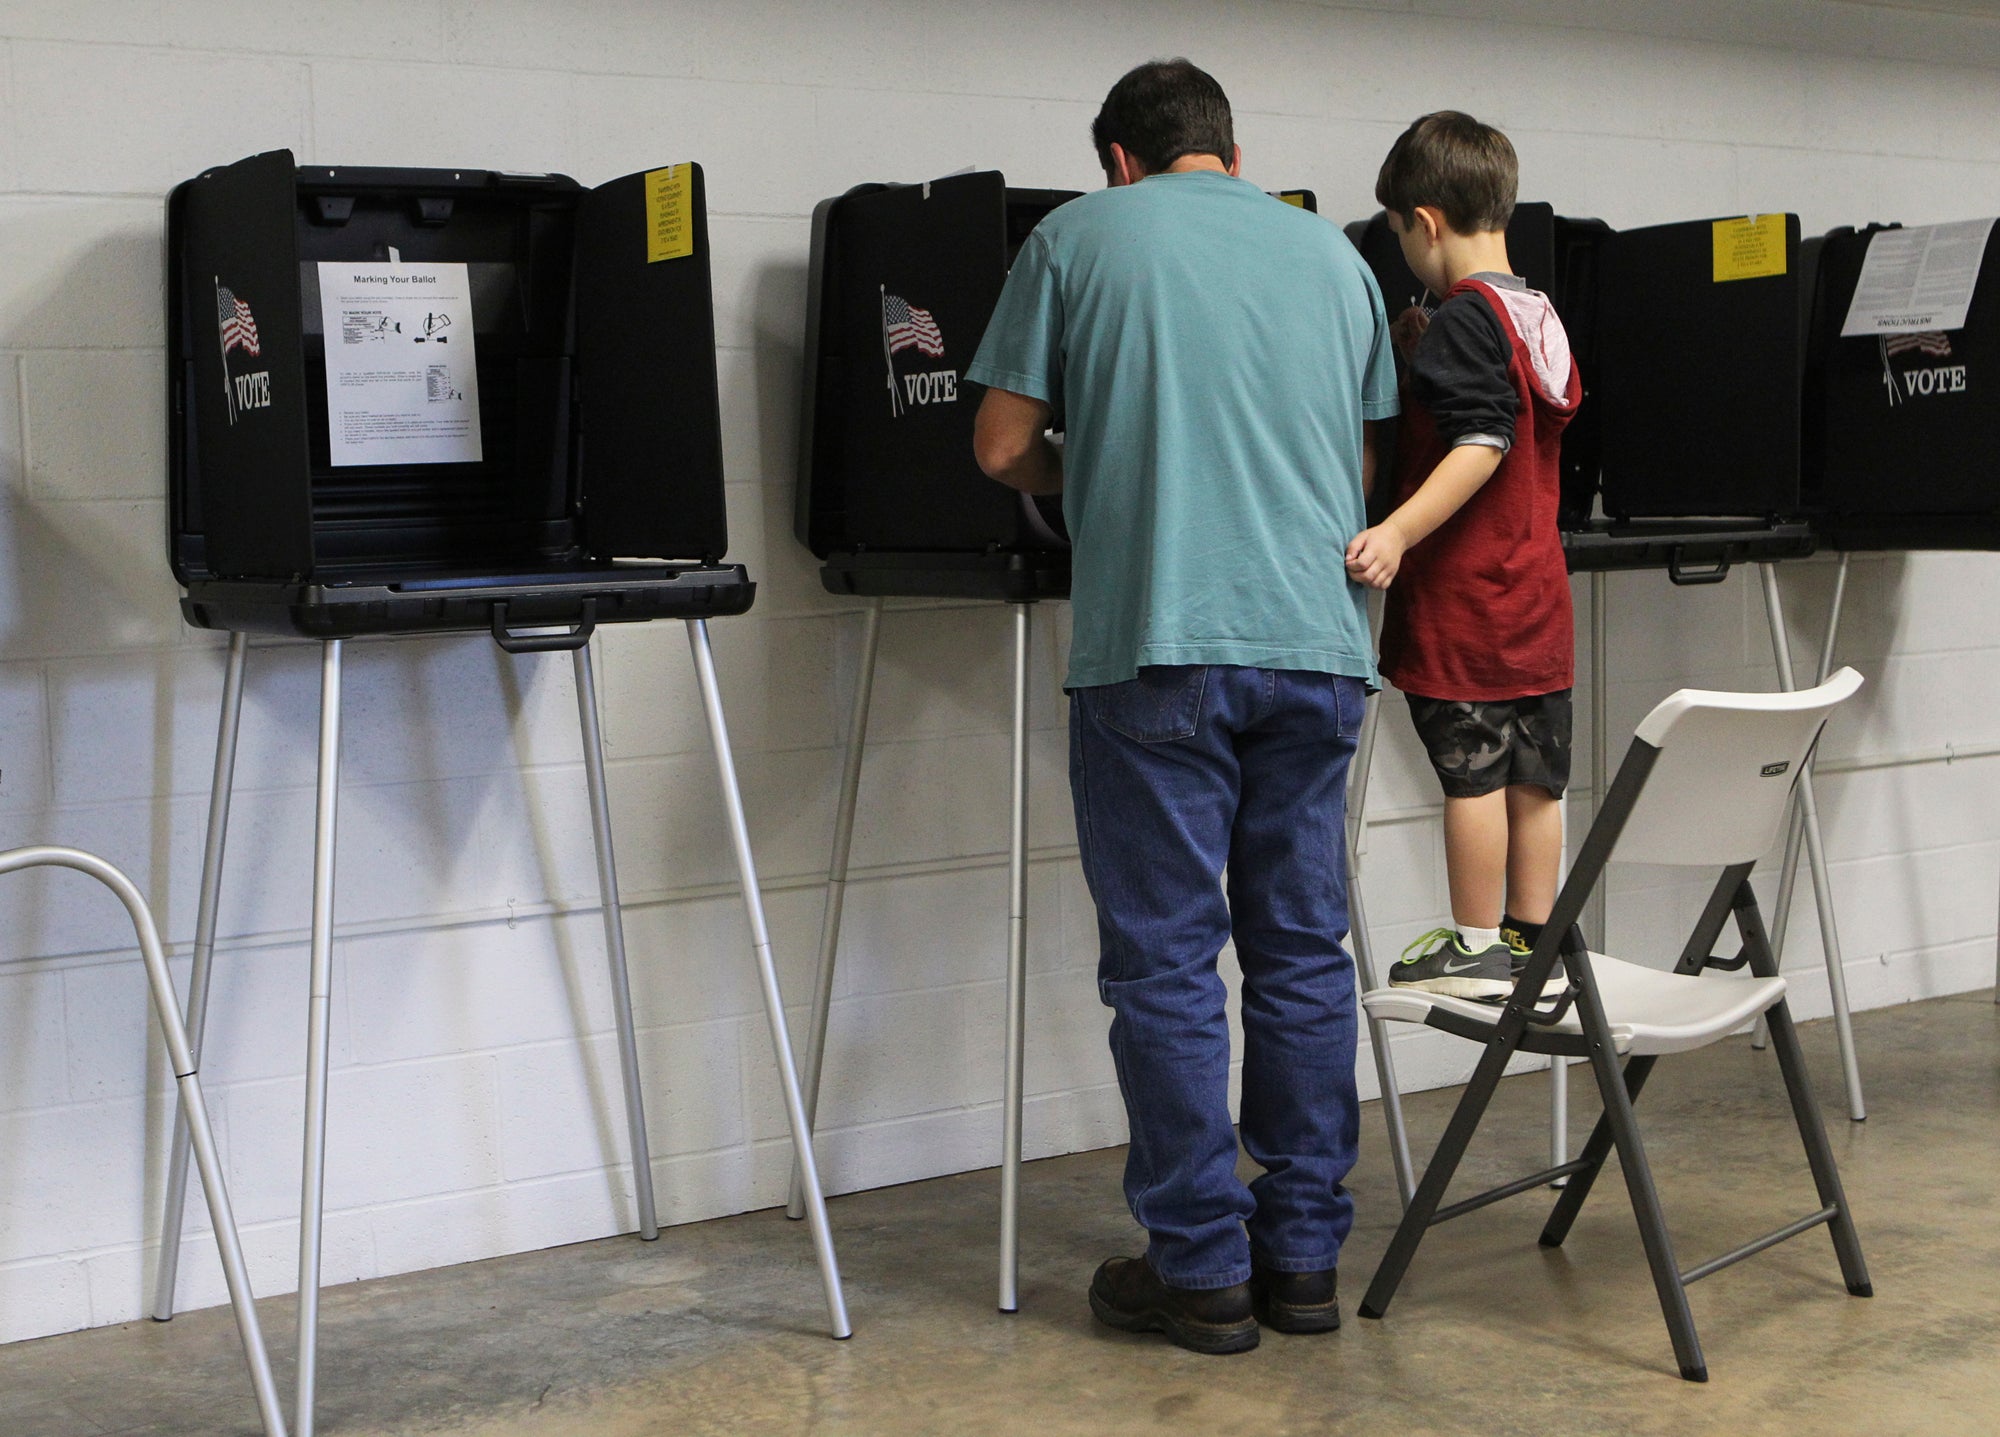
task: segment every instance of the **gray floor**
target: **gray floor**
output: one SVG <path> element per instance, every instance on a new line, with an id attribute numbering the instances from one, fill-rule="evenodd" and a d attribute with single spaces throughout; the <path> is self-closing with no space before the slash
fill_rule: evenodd
<path id="1" fill-rule="evenodd" d="M 1035 1162 L 1025 1176 L 1023 1311 L 1008 1318 L 992 1311 L 997 1184 L 989 1171 L 841 1198 L 831 1205 L 858 1335 L 844 1344 L 828 1340 L 804 1230 L 769 1212 L 669 1230 L 656 1245 L 618 1239 L 333 1289 L 326 1296 L 320 1426 L 322 1434 L 459 1433 L 490 1437 L 726 1433 L 1392 1433 L 1564 1434 L 1800 1431 L 1938 1436 L 2000 1431 L 2000 1013 L 1989 992 L 1861 1014 L 1855 1022 L 1872 1115 L 1864 1126 L 1842 1118 L 1830 1025 L 1809 1024 L 1805 1038 L 1879 1295 L 1865 1302 L 1845 1295 L 1825 1234 L 1817 1231 L 1697 1285 L 1691 1295 L 1714 1380 L 1700 1387 L 1678 1380 L 1620 1183 L 1609 1173 L 1562 1251 L 1536 1247 L 1544 1198 L 1524 1195 L 1433 1231 L 1385 1322 L 1350 1315 L 1396 1215 L 1377 1112 L 1368 1105 L 1341 1333 L 1266 1339 L 1252 1355 L 1207 1359 L 1093 1326 L 1081 1290 L 1101 1256 L 1137 1247 L 1117 1190 L 1120 1151 Z M 8 1437 L 213 1437 L 257 1430 L 226 1313 L 214 1311 L 0 1347 L 0 1433 Z M 1663 1064 L 1639 1109 L 1684 1266 L 1816 1206 L 1772 1060 L 1735 1041 Z M 1544 1159 L 1545 1079 L 1508 1080 L 1461 1182 L 1511 1177 Z M 1455 1092 L 1410 1101 L 1419 1149 L 1429 1150 Z M 288 1298 L 265 1303 L 266 1322 L 281 1342 L 290 1331 Z M 1586 1073 L 1577 1071 L 1577 1130 L 1596 1112 Z"/>

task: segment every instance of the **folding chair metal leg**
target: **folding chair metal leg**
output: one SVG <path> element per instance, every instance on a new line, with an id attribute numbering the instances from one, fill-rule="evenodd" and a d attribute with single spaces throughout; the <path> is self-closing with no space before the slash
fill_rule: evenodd
<path id="1" fill-rule="evenodd" d="M 1007 981 L 998 1310 L 1009 1313 L 1018 1311 L 1019 1208 L 1023 1137 L 1027 897 L 1028 704 L 1030 625 L 1030 605 L 1014 604 L 1014 634 L 1009 884 L 1009 951 Z"/>
<path id="2" fill-rule="evenodd" d="M 323 645 L 310 956 L 309 1005 L 297 1327 L 298 1370 L 294 1420 L 299 1437 L 313 1437 L 323 1222 L 330 1023 L 331 960 L 341 703 L 342 640 L 328 640 Z"/>
<path id="3" fill-rule="evenodd" d="M 1589 1194 L 1613 1145 L 1613 1130 L 1608 1115 L 1601 1115 L 1579 1156 L 1585 1166 L 1570 1177 L 1549 1217 L 1539 1241 L 1545 1247 L 1561 1246 Z M 1629 1104 L 1635 1104 L 1657 1060 L 1652 1056 L 1632 1058 L 1624 1065 L 1623 1078 Z"/>
<path id="4" fill-rule="evenodd" d="M 228 649 L 193 947 L 187 1015 L 190 1050 L 195 1064 L 200 1061 L 211 982 L 213 952 L 238 735 L 247 651 L 247 634 L 232 631 Z M 173 1316 L 184 1216 L 189 1152 L 186 1110 L 177 1106 L 170 1144 L 153 1315 L 157 1321 L 168 1321 Z"/>
<path id="5" fill-rule="evenodd" d="M 286 1437 L 275 1383 L 200 1083 L 191 1040 L 178 1003 L 152 911 L 128 876 L 105 860 L 80 850 L 39 845 L 0 854 L 0 874 L 38 866 L 67 867 L 103 883 L 122 902 L 133 925 L 154 1008 L 175 1077 L 179 1103 L 218 1244 L 224 1276 L 266 1437 Z"/>
<path id="6" fill-rule="evenodd" d="M 1383 1317 L 1445 1194 L 1468 1145 L 1516 1047 L 1517 1033 L 1513 1039 L 1491 1043 L 1485 1048 L 1447 1126 L 1365 1294 L 1358 1312 L 1366 1319 Z"/>
<path id="7" fill-rule="evenodd" d="M 1872 1297 L 1872 1287 L 1836 1164 L 1786 1000 L 1781 1000 L 1768 1012 L 1770 1036 L 1822 1207 L 1834 1210 L 1828 1226 L 1847 1290 L 1854 1296 Z M 1778 971 L 1753 893 L 1746 882 L 1740 890 L 1736 912 L 1755 973 L 1768 977 Z"/>
<path id="8" fill-rule="evenodd" d="M 1346 834 L 1348 903 L 1350 939 L 1354 952 L 1358 992 L 1373 991 L 1379 982 L 1366 914 L 1361 878 L 1361 859 L 1365 849 L 1365 805 L 1379 723 L 1380 693 L 1367 696 L 1349 787 Z M 1390 1040 L 1389 1023 L 1366 1014 L 1368 1027 L 1399 1200 L 1407 1208 L 1416 1185 Z"/>
<path id="9" fill-rule="evenodd" d="M 1651 1172 L 1624 1082 L 1594 991 L 1579 999 L 1587 1034 L 1594 1027 L 1591 1059 L 1659 1300 L 1682 1377 L 1691 1381 L 1707 1381 L 1707 1370 Z"/>
<path id="10" fill-rule="evenodd" d="M 689 619 L 686 625 L 728 818 L 733 850 L 766 1010 L 782 1094 L 797 1161 L 804 1178 L 807 1218 L 821 1276 L 833 1337 L 846 1339 L 851 1333 L 821 1185 L 791 1047 L 763 904 L 705 620 Z"/>
<path id="11" fill-rule="evenodd" d="M 653 1179 L 636 1042 L 636 1034 L 607 791 L 601 729 L 589 641 L 571 651 L 596 856 L 629 1141 L 633 1170 L 639 1237 L 646 1241 L 657 1240 L 658 1230 Z"/>
<path id="12" fill-rule="evenodd" d="M 884 600 L 876 598 L 864 610 L 861 659 L 850 713 L 828 874 L 802 1080 L 802 1093 L 809 1126 L 815 1124 L 853 833 L 877 656 Z M 788 1194 L 787 1215 L 795 1221 L 804 1217 L 803 1177 L 795 1163 Z"/>

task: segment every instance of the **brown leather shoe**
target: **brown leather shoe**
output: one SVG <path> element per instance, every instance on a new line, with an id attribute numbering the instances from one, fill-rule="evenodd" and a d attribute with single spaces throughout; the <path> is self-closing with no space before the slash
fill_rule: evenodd
<path id="1" fill-rule="evenodd" d="M 1337 1271 L 1287 1272 L 1254 1265 L 1249 1285 L 1254 1313 L 1263 1324 L 1281 1332 L 1299 1334 L 1327 1332 L 1339 1329 L 1340 1319 L 1337 1295 Z"/>
<path id="2" fill-rule="evenodd" d="M 1219 1289 L 1181 1289 L 1165 1285 L 1144 1258 L 1110 1258 L 1096 1270 L 1089 1292 L 1090 1309 L 1100 1322 L 1126 1332 L 1163 1332 L 1173 1343 L 1195 1352 L 1216 1355 L 1246 1352 L 1258 1346 L 1259 1332 L 1247 1282 Z"/>

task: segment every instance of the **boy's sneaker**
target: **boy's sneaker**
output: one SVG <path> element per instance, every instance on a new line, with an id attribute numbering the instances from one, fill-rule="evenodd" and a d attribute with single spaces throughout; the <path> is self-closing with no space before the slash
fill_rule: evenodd
<path id="1" fill-rule="evenodd" d="M 1455 929 L 1438 928 L 1422 936 L 1403 949 L 1403 955 L 1391 968 L 1389 985 L 1482 1001 L 1504 1002 L 1515 984 L 1515 951 L 1507 942 L 1497 942 L 1477 951 L 1465 949 Z"/>
<path id="2" fill-rule="evenodd" d="M 1502 941 L 1509 946 L 1512 956 L 1512 973 L 1517 980 L 1532 952 L 1532 945 L 1528 943 L 1520 929 L 1503 922 L 1500 932 Z M 1567 981 L 1563 960 L 1558 957 L 1544 986 L 1544 996 L 1560 991 Z"/>

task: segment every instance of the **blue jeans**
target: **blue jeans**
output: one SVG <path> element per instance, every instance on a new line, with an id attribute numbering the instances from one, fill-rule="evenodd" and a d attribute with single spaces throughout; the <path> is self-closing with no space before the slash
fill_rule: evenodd
<path id="1" fill-rule="evenodd" d="M 1229 666 L 1151 666 L 1126 683 L 1076 689 L 1071 694 L 1071 777 L 1083 867 L 1100 922 L 1100 995 L 1114 1013 L 1109 1037 L 1132 1134 L 1124 1185 L 1132 1213 L 1151 1235 L 1147 1257 L 1164 1281 L 1180 1288 L 1222 1288 L 1248 1279 L 1251 1264 L 1293 1272 L 1332 1269 L 1352 1221 L 1352 1202 L 1342 1184 L 1357 1155 L 1358 1107 L 1355 1079 L 1356 1005 L 1352 961 L 1341 945 L 1348 927 L 1344 856 L 1345 780 L 1359 730 L 1365 693 L 1361 680 L 1312 672 Z M 1217 956 L 1232 936 L 1243 976 L 1241 1144 L 1264 1172 L 1247 1186 L 1236 1177 L 1237 1142 L 1227 1098 L 1231 1046 Z"/>

